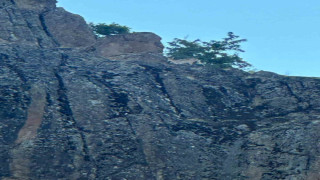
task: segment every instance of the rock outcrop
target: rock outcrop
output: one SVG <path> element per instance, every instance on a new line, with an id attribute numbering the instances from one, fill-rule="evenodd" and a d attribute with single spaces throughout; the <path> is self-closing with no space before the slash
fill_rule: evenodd
<path id="1" fill-rule="evenodd" d="M 49 36 L 44 23 L 43 19 L 44 13 L 50 9 L 54 9 L 55 3 L 44 6 L 48 8 L 44 8 L 43 6 L 48 3 L 40 3 L 36 5 L 33 3 L 37 1 L 27 0 L 16 1 L 12 0 L 0 0 L 0 24 L 1 22 L 0 31 L 0 43 L 5 43 L 7 44 L 14 43 L 34 46 L 47 47 L 54 47 L 55 45 L 53 38 Z"/>
<path id="2" fill-rule="evenodd" d="M 31 10 L 40 13 L 50 10 L 54 9 L 56 6 L 56 0 L 6 0 L 9 4 L 13 4 L 17 6 L 19 9 L 24 10 Z"/>
<path id="3" fill-rule="evenodd" d="M 57 8 L 45 14 L 43 18 L 48 34 L 50 34 L 61 47 L 87 47 L 88 45 L 95 44 L 96 40 L 95 36 L 92 31 L 88 26 L 85 21 L 81 16 L 70 13 L 66 11 L 62 8 Z"/>
<path id="4" fill-rule="evenodd" d="M 29 8 L 32 2 L 52 2 L 29 0 L 0 0 L 0 173 L 0 179 L 4 180 L 19 179 L 60 180 L 79 179 L 101 179 L 190 180 L 250 180 L 254 179 L 265 180 L 279 179 L 290 180 L 318 180 L 320 175 L 320 78 L 288 77 L 266 72 L 249 73 L 235 69 L 226 70 L 196 65 L 169 63 L 161 54 L 161 45 L 150 42 L 151 46 L 160 47 L 151 50 L 144 46 L 140 46 L 147 49 L 119 50 L 105 39 L 105 47 L 92 39 L 92 33 L 81 24 L 81 18 L 58 9 L 51 4 L 43 6 L 39 4 L 39 8 Z M 65 34 L 57 32 L 60 27 L 79 29 L 79 33 L 87 33 L 87 38 L 91 39 L 86 47 L 82 37 L 70 34 L 69 41 L 63 38 Z M 95 42 L 97 49 L 110 46 L 120 53 L 115 60 L 107 59 L 93 49 Z M 66 23 L 79 22 L 76 27 L 54 24 L 54 20 L 65 19 L 60 16 L 66 16 Z M 115 42 L 120 44 L 131 43 L 119 39 Z M 81 43 L 76 43 L 77 37 Z"/>
<path id="5" fill-rule="evenodd" d="M 155 34 L 146 32 L 142 33 L 141 32 L 139 33 L 135 33 L 125 34 L 113 36 L 107 36 L 104 38 L 99 39 L 96 44 L 91 48 L 95 48 L 95 53 L 103 57 L 112 58 L 121 55 L 129 54 L 146 53 L 162 54 L 163 52 L 163 48 L 164 48 L 160 41 L 161 41 L 161 38 Z"/>

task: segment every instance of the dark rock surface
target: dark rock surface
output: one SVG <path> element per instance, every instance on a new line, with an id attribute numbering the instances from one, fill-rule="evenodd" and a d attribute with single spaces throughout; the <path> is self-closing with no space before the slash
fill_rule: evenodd
<path id="1" fill-rule="evenodd" d="M 66 180 L 72 179 L 131 180 L 172 180 L 176 179 L 187 180 L 273 180 L 318 180 L 320 175 L 320 78 L 287 77 L 268 72 L 248 73 L 235 69 L 225 70 L 194 65 L 178 65 L 167 62 L 165 58 L 156 53 L 142 51 L 118 56 L 118 60 L 110 60 L 96 55 L 95 51 L 87 51 L 87 48 L 64 48 L 48 30 L 39 10 L 22 8 L 14 1 L 0 0 L 0 72 L 0 179 L 7 180 L 15 179 Z M 58 9 L 50 6 L 46 10 L 47 14 Z"/>
<path id="2" fill-rule="evenodd" d="M 56 6 L 56 0 L 3 0 L 5 1 L 14 4 L 20 9 L 26 10 L 30 10 L 34 11 L 38 13 L 42 13 L 42 12 L 54 9 Z"/>
<path id="3" fill-rule="evenodd" d="M 45 8 L 41 7 L 42 3 L 39 3 L 39 6 L 31 6 L 36 1 L 28 0 L 23 0 L 17 1 L 11 0 L 0 0 L 0 24 L 1 22 L 0 31 L 0 43 L 4 43 L 8 44 L 13 43 L 28 45 L 44 47 L 56 47 L 55 43 L 52 38 L 48 33 L 45 26 L 43 17 L 46 11 L 48 11 L 54 5 L 55 7 L 55 3 L 51 4 L 46 7 L 49 9 L 44 11 Z"/>

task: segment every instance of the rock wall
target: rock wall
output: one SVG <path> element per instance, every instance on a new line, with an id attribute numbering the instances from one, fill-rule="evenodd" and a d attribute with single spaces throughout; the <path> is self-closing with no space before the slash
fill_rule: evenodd
<path id="1" fill-rule="evenodd" d="M 19 9 L 24 10 L 30 10 L 35 11 L 39 13 L 53 9 L 56 7 L 56 0 L 6 0 L 16 5 Z"/>
<path id="2" fill-rule="evenodd" d="M 2 44 L 15 43 L 29 45 L 33 46 L 48 47 L 54 47 L 55 45 L 54 41 L 53 41 L 52 37 L 48 36 L 45 26 L 43 22 L 43 11 L 35 11 L 38 9 L 28 9 L 29 3 L 34 1 L 18 1 L 0 0 L 0 23 L 1 21 L 0 30 L 0 43 Z"/>
<path id="3" fill-rule="evenodd" d="M 66 11 L 62 8 L 57 8 L 45 14 L 43 18 L 48 32 L 56 41 L 61 47 L 86 47 L 96 42 L 96 39 L 92 31 L 88 26 L 85 21 L 81 16 L 70 13 Z"/>
<path id="4" fill-rule="evenodd" d="M 58 19 L 60 14 L 80 23 L 81 19 L 60 9 L 53 8 L 45 13 L 22 7 L 28 6 L 29 2 L 18 6 L 16 1 L 0 1 L 0 39 L 0 180 L 23 179 L 55 180 L 60 179 L 91 179 L 200 180 L 251 180 L 255 179 L 264 180 L 278 179 L 291 180 L 296 179 L 317 180 L 320 176 L 320 78 L 287 77 L 268 72 L 249 73 L 235 69 L 226 70 L 196 65 L 167 63 L 166 58 L 159 54 L 161 45 L 150 52 L 139 49 L 120 55 L 113 61 L 94 51 L 90 51 L 82 44 L 75 44 L 71 36 L 69 41 L 62 42 L 59 38 L 61 34 L 50 31 L 49 18 Z M 116 42 L 124 43 L 128 41 L 117 40 Z M 108 43 L 101 49 L 109 47 Z M 88 43 L 88 47 L 95 46 Z M 82 32 L 87 32 L 85 27 Z"/>

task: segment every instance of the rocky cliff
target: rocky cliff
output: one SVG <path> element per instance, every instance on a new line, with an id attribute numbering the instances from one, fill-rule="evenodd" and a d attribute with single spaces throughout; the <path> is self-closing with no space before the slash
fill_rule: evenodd
<path id="1" fill-rule="evenodd" d="M 207 180 L 320 180 L 320 78 L 287 77 L 268 72 L 249 73 L 234 69 L 225 70 L 197 65 L 175 64 L 169 62 L 161 55 L 162 49 L 160 38 L 153 34 L 146 33 L 109 37 L 97 40 L 82 18 L 55 6 L 55 1 L 31 0 L 0 0 L 0 160 L 0 179 L 65 180 L 76 179 L 127 180 Z"/>

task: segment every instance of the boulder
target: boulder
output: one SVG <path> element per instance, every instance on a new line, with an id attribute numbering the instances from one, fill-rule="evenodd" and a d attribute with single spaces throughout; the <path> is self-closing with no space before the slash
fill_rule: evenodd
<path id="1" fill-rule="evenodd" d="M 147 32 L 141 32 L 137 33 L 133 33 L 117 35 L 110 35 L 100 39 L 97 42 L 93 47 L 95 50 L 95 54 L 99 55 L 103 57 L 110 57 L 117 56 L 125 54 L 144 53 L 162 53 L 164 47 L 161 42 L 161 38 L 157 35 L 153 33 Z"/>

